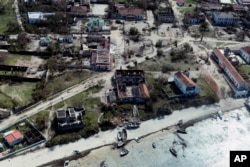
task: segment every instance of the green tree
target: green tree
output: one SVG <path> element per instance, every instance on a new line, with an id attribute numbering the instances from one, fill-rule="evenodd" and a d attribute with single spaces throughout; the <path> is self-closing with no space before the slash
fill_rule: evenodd
<path id="1" fill-rule="evenodd" d="M 20 33 L 21 31 L 21 29 L 18 23 L 13 21 L 9 21 L 7 24 L 7 31 L 5 32 L 10 33 Z"/>
<path id="2" fill-rule="evenodd" d="M 201 35 L 200 43 L 201 42 L 203 41 L 204 34 L 207 30 L 208 32 L 208 23 L 205 21 L 201 23 L 199 27 L 199 31 Z"/>
<path id="3" fill-rule="evenodd" d="M 26 33 L 21 33 L 20 35 L 19 33 L 17 40 L 18 48 L 22 50 L 25 49 L 26 45 L 31 41 L 28 37 Z"/>
<path id="4" fill-rule="evenodd" d="M 129 34 L 132 35 L 138 35 L 139 32 L 137 28 L 135 27 L 131 27 L 129 31 Z"/>

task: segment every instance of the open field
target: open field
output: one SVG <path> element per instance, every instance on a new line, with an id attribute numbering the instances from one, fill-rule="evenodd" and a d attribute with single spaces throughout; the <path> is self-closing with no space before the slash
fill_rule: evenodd
<path id="1" fill-rule="evenodd" d="M 29 61 L 31 60 L 31 56 L 25 55 L 19 55 L 13 54 L 9 54 L 4 60 L 3 64 L 6 65 L 17 65 L 15 64 L 19 61 Z"/>
<path id="2" fill-rule="evenodd" d="M 37 83 L 24 82 L 22 83 L 18 83 L 11 85 L 8 84 L 4 84 L 0 86 L 0 91 L 9 96 L 5 96 L 7 102 L 9 99 L 10 98 L 16 102 L 18 103 L 15 105 L 20 106 L 25 105 L 32 101 L 32 95 L 34 88 L 35 90 L 36 84 Z M 7 106 L 9 106 L 8 104 Z"/>
<path id="3" fill-rule="evenodd" d="M 5 3 L 5 11 L 2 13 L 0 13 L 0 34 L 4 33 L 6 32 L 8 27 L 7 26 L 7 25 L 9 21 L 17 22 L 17 21 L 16 17 L 15 12 L 12 7 L 12 5 L 14 1 L 15 0 L 3 0 L 1 1 L 4 5 Z"/>
<path id="4" fill-rule="evenodd" d="M 84 71 L 75 71 L 67 72 L 60 76 L 53 78 L 55 79 L 49 80 L 44 89 L 44 91 L 48 92 L 50 96 L 51 95 L 57 93 L 67 88 L 79 83 L 84 80 L 91 77 L 95 73 L 87 71 L 83 70 Z"/>

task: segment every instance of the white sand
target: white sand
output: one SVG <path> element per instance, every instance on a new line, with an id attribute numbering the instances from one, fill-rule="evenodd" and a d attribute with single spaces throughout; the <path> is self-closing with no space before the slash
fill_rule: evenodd
<path id="1" fill-rule="evenodd" d="M 10 166 L 13 167 L 17 166 L 22 167 L 27 167 L 27 166 L 31 167 L 41 165 L 57 159 L 64 158 L 73 154 L 73 150 L 77 149 L 80 151 L 88 150 L 89 149 L 108 144 L 115 142 L 118 129 L 112 130 L 114 131 L 101 132 L 93 137 L 86 139 L 82 139 L 76 142 L 65 145 L 57 146 L 52 150 L 46 148 L 35 151 L 35 152 L 24 155 L 22 155 L 1 161 L 0 166 L 6 167 Z M 217 104 L 212 106 L 203 106 L 199 108 L 191 108 L 179 111 L 175 111 L 172 115 L 168 116 L 161 120 L 150 120 L 142 123 L 140 128 L 132 131 L 128 131 L 128 139 L 133 139 L 133 138 L 142 136 L 169 126 L 177 123 L 182 118 L 184 122 L 190 120 L 214 113 L 216 113 L 220 108 Z M 221 100 L 220 105 L 223 111 L 226 110 L 235 108 L 239 107 L 243 105 L 243 99 L 228 99 L 226 100 Z M 165 152 L 169 152 L 166 149 Z"/>

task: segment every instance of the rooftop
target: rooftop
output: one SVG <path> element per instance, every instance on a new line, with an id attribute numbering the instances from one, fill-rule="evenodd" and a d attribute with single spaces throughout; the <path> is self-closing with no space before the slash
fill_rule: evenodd
<path id="1" fill-rule="evenodd" d="M 12 130 L 8 132 L 4 133 L 4 137 L 7 142 L 10 143 L 11 143 L 16 140 L 24 138 L 23 137 L 23 136 L 20 131 L 19 131 L 15 129 L 13 130 Z"/>
<path id="2" fill-rule="evenodd" d="M 188 86 L 192 86 L 192 85 L 196 86 L 196 85 L 191 78 L 190 78 L 183 73 L 179 71 L 180 72 L 175 73 L 175 75 L 180 81 L 181 82 L 187 87 Z"/>
<path id="3" fill-rule="evenodd" d="M 242 50 L 244 50 L 247 54 L 248 52 L 249 57 L 250 55 L 250 46 L 246 46 L 248 47 L 243 47 Z"/>
<path id="4" fill-rule="evenodd" d="M 43 17 L 43 13 L 41 12 L 28 12 L 28 18 L 31 19 L 42 19 Z"/>
<path id="5" fill-rule="evenodd" d="M 95 51 L 97 52 L 93 52 L 92 55 L 92 61 L 90 62 L 94 63 L 98 63 L 109 64 L 110 62 L 110 57 L 111 59 L 110 54 L 110 53 L 106 51 Z"/>
<path id="6" fill-rule="evenodd" d="M 245 81 L 242 77 L 234 67 L 225 56 L 218 48 L 215 48 L 213 51 L 216 55 L 222 62 L 221 67 L 223 68 L 227 67 L 227 68 L 231 73 L 233 76 L 237 81 L 239 83 L 245 82 Z"/>

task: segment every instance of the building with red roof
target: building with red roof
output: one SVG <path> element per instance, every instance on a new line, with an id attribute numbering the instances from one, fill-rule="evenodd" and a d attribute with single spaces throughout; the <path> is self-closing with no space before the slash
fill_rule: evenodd
<path id="1" fill-rule="evenodd" d="M 187 76 L 187 74 L 185 74 L 182 72 L 178 72 L 174 74 L 174 81 L 176 85 L 181 91 L 183 94 L 187 96 L 191 96 L 196 95 L 200 93 L 200 88 L 194 83 L 192 79 Z"/>
<path id="2" fill-rule="evenodd" d="M 226 79 L 230 86 L 234 91 L 235 95 L 233 96 L 238 97 L 243 97 L 247 95 L 248 91 L 247 83 L 234 67 L 223 53 L 217 48 L 216 47 L 213 51 L 212 55 L 214 59 L 218 64 L 221 69 L 223 69 L 223 70 L 227 77 Z"/>
<path id="3" fill-rule="evenodd" d="M 112 14 L 112 17 L 115 19 L 120 19 L 124 20 L 133 21 L 145 20 L 146 18 L 146 11 L 140 8 L 132 7 L 128 7 L 128 8 L 123 5 L 119 4 L 116 4 L 115 7 L 114 14 Z"/>
<path id="4" fill-rule="evenodd" d="M 250 64 L 250 46 L 246 46 L 248 47 L 244 47 L 240 49 L 240 53 L 239 51 L 241 57 L 245 60 L 247 64 Z"/>
<path id="5" fill-rule="evenodd" d="M 15 129 L 10 131 L 9 131 L 5 133 L 4 132 L 4 136 L 3 134 L 4 138 L 9 145 L 10 146 L 12 146 L 19 143 L 23 141 L 24 137 L 21 132 Z"/>

